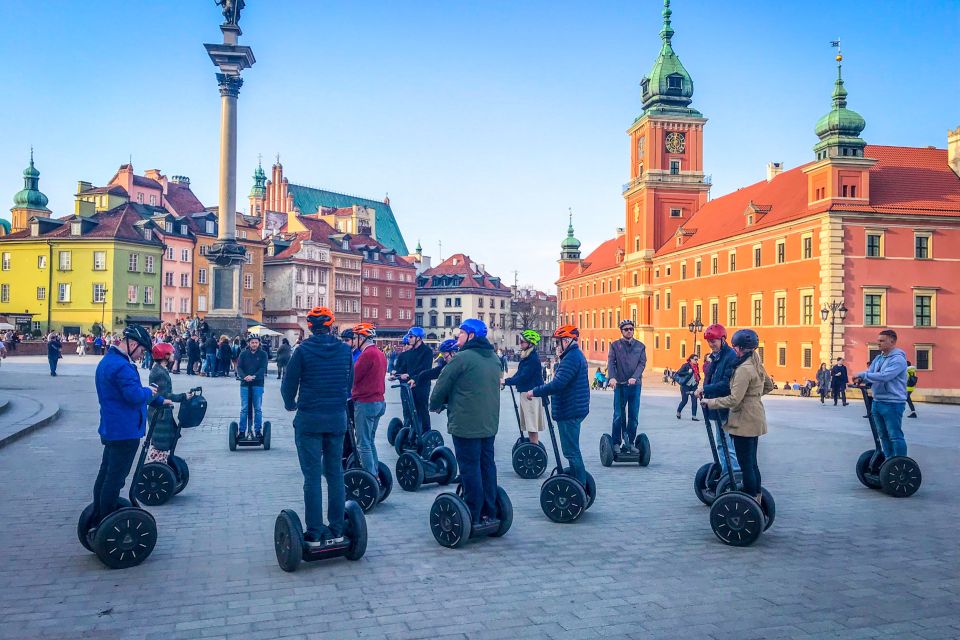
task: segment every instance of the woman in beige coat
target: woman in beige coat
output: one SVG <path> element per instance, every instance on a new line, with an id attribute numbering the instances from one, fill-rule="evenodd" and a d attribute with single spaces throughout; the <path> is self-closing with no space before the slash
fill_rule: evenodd
<path id="1" fill-rule="evenodd" d="M 759 345 L 758 335 L 752 329 L 741 329 L 732 336 L 731 344 L 738 357 L 730 383 L 731 393 L 724 397 L 703 400 L 709 409 L 729 409 L 729 417 L 723 428 L 732 438 L 742 473 L 742 491 L 757 498 L 759 503 L 761 496 L 761 476 L 757 461 L 757 452 L 759 437 L 767 432 L 765 413 L 760 397 L 773 390 L 773 382 L 767 374 L 756 350 Z"/>

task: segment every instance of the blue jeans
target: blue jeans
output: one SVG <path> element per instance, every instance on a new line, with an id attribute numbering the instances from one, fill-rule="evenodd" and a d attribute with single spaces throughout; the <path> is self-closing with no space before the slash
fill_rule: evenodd
<path id="1" fill-rule="evenodd" d="M 48 357 L 48 361 L 51 375 L 56 377 L 57 373 L 56 373 L 59 357 Z"/>
<path id="2" fill-rule="evenodd" d="M 582 419 L 575 420 L 557 420 L 557 424 L 562 452 L 570 465 L 574 477 L 582 484 L 586 487 L 586 472 L 579 444 L 580 431 Z"/>
<path id="3" fill-rule="evenodd" d="M 249 410 L 249 395 L 252 395 L 254 414 L 254 428 L 256 432 L 260 432 L 262 428 L 262 399 L 264 391 L 264 387 L 260 386 L 245 387 L 241 386 L 240 390 L 241 400 L 241 407 L 239 425 L 239 430 L 241 434 L 248 429 Z"/>
<path id="4" fill-rule="evenodd" d="M 479 524 L 482 517 L 496 518 L 497 472 L 494 456 L 494 446 L 495 436 L 480 438 L 465 438 L 453 436 L 454 447 L 459 469 L 464 499 L 470 511 L 473 524 Z"/>
<path id="5" fill-rule="evenodd" d="M 873 400 L 871 412 L 877 428 L 883 454 L 888 459 L 892 457 L 907 455 L 907 445 L 902 430 L 902 421 L 905 402 L 890 402 Z"/>
<path id="6" fill-rule="evenodd" d="M 614 390 L 614 413 L 612 427 L 612 438 L 614 446 L 618 446 L 625 438 L 628 443 L 632 444 L 636 437 L 638 422 L 638 416 L 640 400 L 641 384 L 630 385 L 618 383 Z"/>
<path id="7" fill-rule="evenodd" d="M 295 440 L 301 470 L 304 477 L 304 498 L 306 531 L 317 535 L 324 530 L 321 477 L 327 482 L 327 518 L 329 530 L 334 538 L 344 535 L 345 490 L 344 486 L 342 462 L 343 438 L 346 427 L 346 412 L 319 417 L 305 418 L 298 413 L 294 420 Z M 321 432 L 314 429 L 326 429 Z"/>
<path id="8" fill-rule="evenodd" d="M 100 438 L 104 447 L 100 466 L 93 493 L 94 515 L 91 521 L 92 526 L 98 525 L 103 518 L 109 515 L 117 509 L 119 495 L 124 485 L 136 455 L 140 442 L 139 438 L 109 441 Z"/>
<path id="9" fill-rule="evenodd" d="M 354 402 L 354 417 L 356 429 L 358 453 L 362 467 L 376 477 L 378 476 L 378 456 L 375 443 L 376 433 L 380 419 L 385 414 L 385 402 Z"/>
<path id="10" fill-rule="evenodd" d="M 726 422 L 726 413 L 721 414 L 720 410 L 714 409 L 709 411 L 709 415 L 705 416 L 715 421 L 715 436 L 716 450 L 720 463 L 721 473 L 726 473 L 726 463 L 720 439 L 725 438 L 734 472 L 741 471 L 741 467 L 738 461 L 734 444 L 732 437 L 723 430 L 720 425 Z"/>
<path id="11" fill-rule="evenodd" d="M 208 376 L 213 377 L 216 373 L 216 354 L 206 354 L 204 358 L 204 362 L 202 368 L 202 372 L 207 374 Z"/>

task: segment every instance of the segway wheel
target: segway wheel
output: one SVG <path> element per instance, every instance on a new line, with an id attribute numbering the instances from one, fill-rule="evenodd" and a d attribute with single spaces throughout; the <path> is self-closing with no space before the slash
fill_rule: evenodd
<path id="1" fill-rule="evenodd" d="M 404 453 L 407 438 L 413 436 L 410 427 L 403 427 L 398 433 L 394 441 L 394 448 L 398 456 Z"/>
<path id="2" fill-rule="evenodd" d="M 424 479 L 424 469 L 421 460 L 416 454 L 409 452 L 404 452 L 399 458 L 396 464 L 396 478 L 399 485 L 406 491 L 414 492 L 418 490 L 422 484 Z"/>
<path id="3" fill-rule="evenodd" d="M 379 498 L 379 502 L 385 501 L 392 491 L 393 485 L 393 475 L 387 465 L 382 462 L 378 462 L 378 478 L 381 488 L 381 494 Z"/>
<path id="4" fill-rule="evenodd" d="M 389 422 L 387 430 L 387 437 L 388 443 L 394 447 L 396 438 L 399 432 L 403 427 L 403 423 L 401 419 L 397 417 L 393 417 Z"/>
<path id="5" fill-rule="evenodd" d="M 776 504 L 772 494 L 769 493 L 766 488 L 761 487 L 761 509 L 765 516 L 766 522 L 764 528 L 764 532 L 771 527 L 775 519 L 776 511 Z"/>
<path id="6" fill-rule="evenodd" d="M 526 441 L 515 447 L 512 454 L 512 463 L 514 470 L 521 478 L 528 479 L 534 479 L 540 477 L 544 472 L 548 464 L 546 453 L 544 449 L 536 444 Z"/>
<path id="7" fill-rule="evenodd" d="M 174 494 L 178 483 L 174 469 L 166 463 L 154 462 L 144 465 L 136 479 L 134 489 L 137 499 L 145 504 L 152 506 L 161 505 L 167 502 Z"/>
<path id="8" fill-rule="evenodd" d="M 650 462 L 652 452 L 649 440 L 645 433 L 640 433 L 635 440 L 634 445 L 640 453 L 638 462 L 639 466 L 644 467 L 648 466 Z"/>
<path id="9" fill-rule="evenodd" d="M 376 477 L 362 469 L 350 469 L 343 474 L 346 499 L 355 501 L 365 514 L 370 511 L 377 505 L 379 500 L 380 486 Z"/>
<path id="10" fill-rule="evenodd" d="M 446 485 L 453 481 L 457 476 L 458 472 L 458 464 L 454 453 L 448 447 L 442 446 L 434 450 L 430 455 L 431 463 L 442 464 L 446 470 L 445 477 L 437 484 Z"/>
<path id="11" fill-rule="evenodd" d="M 428 455 L 433 451 L 440 447 L 443 447 L 445 443 L 442 435 L 438 430 L 430 429 L 421 437 L 421 451 L 422 455 Z"/>
<path id="12" fill-rule="evenodd" d="M 264 450 L 270 450 L 271 446 L 271 425 L 270 421 L 266 421 L 263 423 L 262 434 L 262 445 Z"/>
<path id="13" fill-rule="evenodd" d="M 366 522 L 363 511 L 355 502 L 347 500 L 345 510 L 345 534 L 350 540 L 350 546 L 344 555 L 348 560 L 355 561 L 363 557 L 366 551 L 368 538 Z"/>
<path id="14" fill-rule="evenodd" d="M 126 569 L 140 564 L 151 554 L 157 542 L 157 527 L 153 516 L 145 510 L 131 507 L 121 509 L 106 517 L 97 529 L 93 542 L 93 549 L 100 560 L 107 566 L 114 569 Z"/>
<path id="15" fill-rule="evenodd" d="M 171 455 L 168 460 L 168 463 L 174 468 L 177 479 L 177 485 L 174 492 L 175 495 L 183 491 L 186 487 L 189 481 L 189 468 L 185 460 L 175 455 Z"/>
<path id="16" fill-rule="evenodd" d="M 600 439 L 599 447 L 600 461 L 603 467 L 611 467 L 614 461 L 614 456 L 612 440 L 611 436 L 608 434 L 603 434 Z"/>
<path id="17" fill-rule="evenodd" d="M 82 512 L 78 520 L 77 532 L 79 541 L 84 548 L 92 552 L 94 551 L 87 540 L 87 532 L 91 527 L 92 517 L 93 519 L 94 504 L 90 503 Z M 119 498 L 118 503 L 120 508 L 126 508 L 131 507 L 131 503 L 125 498 Z"/>
<path id="18" fill-rule="evenodd" d="M 551 521 L 558 523 L 572 523 L 579 519 L 586 509 L 587 499 L 583 486 L 573 478 L 565 475 L 556 475 L 543 482 L 540 493 L 540 502 L 542 510 Z"/>
<path id="19" fill-rule="evenodd" d="M 303 551 L 304 545 L 302 524 L 295 511 L 285 509 L 281 511 L 276 520 L 274 535 L 275 550 L 278 563 L 281 569 L 287 572 L 295 572 L 303 558 Z"/>
<path id="20" fill-rule="evenodd" d="M 587 479 L 586 486 L 583 487 L 585 493 L 586 499 L 585 509 L 589 509 L 595 500 L 597 491 L 596 482 L 592 475 L 588 472 L 586 472 Z M 572 468 L 568 467 L 564 469 L 564 474 L 572 479 L 574 477 Z"/>
<path id="21" fill-rule="evenodd" d="M 896 456 L 885 461 L 881 467 L 879 476 L 882 492 L 894 497 L 908 497 L 913 495 L 920 487 L 922 480 L 920 468 L 914 460 L 905 456 Z"/>
<path id="22" fill-rule="evenodd" d="M 236 451 L 237 446 L 237 442 L 238 422 L 231 422 L 228 428 L 228 443 L 230 451 Z"/>
<path id="23" fill-rule="evenodd" d="M 495 533 L 491 534 L 491 537 L 501 537 L 506 534 L 512 525 L 513 515 L 512 503 L 507 493 L 503 488 L 498 486 L 496 502 L 498 518 L 500 522 L 500 525 Z"/>
<path id="24" fill-rule="evenodd" d="M 436 498 L 430 510 L 430 524 L 431 530 L 437 542 L 442 546 L 449 548 L 457 548 L 463 545 L 470 537 L 472 530 L 471 515 L 464 501 L 452 493 L 441 493 Z"/>
<path id="25" fill-rule="evenodd" d="M 881 483 L 872 477 L 868 477 L 871 471 L 871 462 L 876 452 L 873 448 L 863 452 L 857 461 L 856 468 L 857 479 L 865 486 L 872 489 L 881 489 Z M 881 454 L 879 454 L 881 462 L 883 459 Z"/>
<path id="26" fill-rule="evenodd" d="M 719 540 L 728 545 L 742 547 L 752 545 L 759 537 L 763 530 L 765 518 L 760 506 L 754 498 L 741 492 L 737 491 L 719 495 L 711 507 L 710 514 L 710 521 L 712 529 Z"/>
<path id="27" fill-rule="evenodd" d="M 694 490 L 697 497 L 702 503 L 708 506 L 712 504 L 716 495 L 710 487 L 715 478 L 717 464 L 713 463 L 706 463 L 699 468 L 695 476 L 694 483 Z"/>

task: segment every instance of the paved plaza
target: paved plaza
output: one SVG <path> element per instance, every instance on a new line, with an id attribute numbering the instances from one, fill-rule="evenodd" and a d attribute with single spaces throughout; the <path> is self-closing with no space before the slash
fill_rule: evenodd
<path id="1" fill-rule="evenodd" d="M 588 467 L 598 481 L 598 501 L 577 524 L 553 524 L 541 513 L 538 498 L 541 481 L 517 478 L 508 456 L 517 431 L 509 394 L 503 391 L 497 453 L 500 481 L 513 500 L 515 523 L 505 538 L 480 540 L 455 551 L 438 546 L 428 528 L 428 510 L 440 488 L 429 486 L 412 495 L 398 488 L 368 516 L 369 546 L 362 560 L 305 564 L 293 575 L 278 568 L 272 542 L 274 518 L 286 506 L 303 513 L 301 482 L 289 414 L 283 411 L 276 378 L 268 380 L 264 406 L 273 427 L 273 449 L 227 451 L 227 424 L 238 415 L 239 393 L 235 380 L 173 377 L 176 391 L 201 383 L 210 405 L 204 425 L 185 434 L 177 452 L 189 462 L 191 479 L 187 489 L 164 506 L 149 508 L 158 521 L 159 542 L 148 562 L 127 571 L 110 571 L 78 544 L 75 533 L 78 513 L 89 501 L 101 451 L 96 432 L 98 414 L 92 374 L 96 358 L 64 360 L 57 378 L 48 377 L 41 359 L 7 359 L 0 370 L 0 390 L 59 401 L 62 410 L 58 420 L 0 450 L 0 638 L 333 638 L 496 638 L 960 638 L 960 503 L 956 486 L 960 464 L 960 407 L 919 405 L 920 420 L 904 420 L 911 454 L 923 467 L 923 487 L 911 499 L 894 499 L 859 485 L 853 462 L 872 442 L 859 400 L 846 407 L 821 406 L 817 399 L 767 398 L 770 433 L 761 440 L 760 461 L 764 482 L 777 499 L 777 523 L 750 549 L 724 547 L 709 529 L 708 510 L 692 493 L 692 475 L 709 457 L 703 423 L 675 419 L 676 392 L 649 384 L 642 399 L 641 424 L 654 448 L 650 467 L 600 467 L 596 443 L 612 417 L 612 392 L 595 392 L 581 441 Z M 394 390 L 377 440 L 381 459 L 393 468 L 397 457 L 385 440 L 386 421 L 401 410 Z"/>

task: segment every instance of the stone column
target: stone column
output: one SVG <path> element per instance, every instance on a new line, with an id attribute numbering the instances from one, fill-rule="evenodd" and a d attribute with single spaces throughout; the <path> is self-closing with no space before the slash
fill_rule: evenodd
<path id="1" fill-rule="evenodd" d="M 219 226 L 218 241 L 235 240 L 236 213 L 236 197 L 237 137 L 237 99 L 244 80 L 238 75 L 217 74 L 221 98 L 219 207 L 218 218 Z"/>

